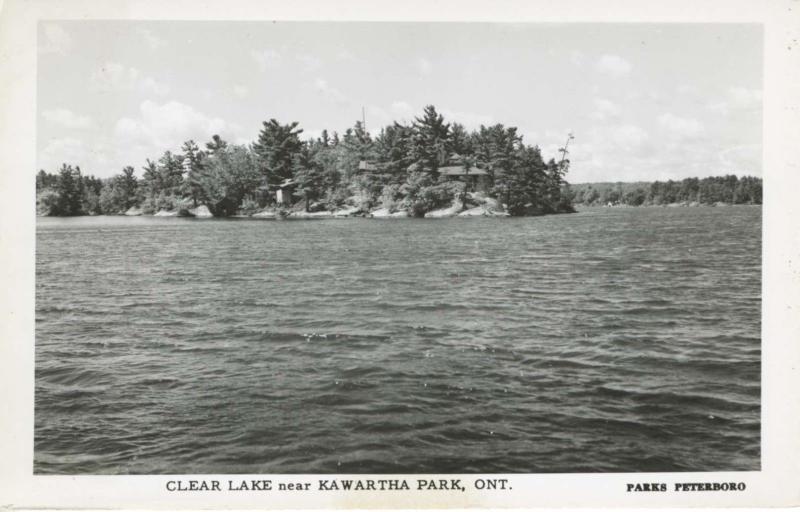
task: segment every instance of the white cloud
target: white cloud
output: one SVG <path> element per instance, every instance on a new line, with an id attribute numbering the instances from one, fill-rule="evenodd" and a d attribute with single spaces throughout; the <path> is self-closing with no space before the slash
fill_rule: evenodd
<path id="1" fill-rule="evenodd" d="M 338 104 L 344 104 L 349 102 L 348 98 L 339 90 L 328 83 L 326 79 L 318 78 L 314 82 L 314 88 L 318 91 L 325 97 L 333 101 Z"/>
<path id="2" fill-rule="evenodd" d="M 94 92 L 115 92 L 119 91 L 130 92 L 134 91 L 162 96 L 168 94 L 170 90 L 169 86 L 150 77 L 143 76 L 139 70 L 132 67 L 128 67 L 118 63 L 109 62 L 105 64 L 99 69 L 92 73 L 89 83 L 89 89 Z"/>
<path id="3" fill-rule="evenodd" d="M 468 129 L 476 129 L 483 125 L 487 126 L 495 124 L 494 118 L 489 115 L 465 111 L 455 111 L 446 109 L 442 109 L 440 112 L 444 117 L 446 122 L 457 122 L 463 125 Z"/>
<path id="4" fill-rule="evenodd" d="M 77 114 L 67 109 L 59 108 L 58 109 L 46 110 L 42 112 L 42 116 L 47 122 L 57 126 L 73 129 L 87 128 L 92 125 L 92 121 L 90 117 Z"/>
<path id="5" fill-rule="evenodd" d="M 120 64 L 108 62 L 99 69 L 93 72 L 90 78 L 90 89 L 97 91 L 105 91 L 129 89 L 134 88 L 139 78 L 139 72 L 134 68 L 129 68 Z"/>
<path id="6" fill-rule="evenodd" d="M 670 113 L 666 113 L 659 116 L 657 120 L 660 126 L 679 138 L 691 138 L 696 137 L 704 132 L 703 124 L 698 120 L 690 118 L 683 118 Z"/>
<path id="7" fill-rule="evenodd" d="M 614 166 L 614 173 L 623 174 L 622 169 L 626 167 L 640 167 L 639 163 L 644 158 L 652 159 L 653 155 L 648 132 L 641 127 L 631 124 L 617 124 L 607 126 L 595 127 L 587 132 L 576 133 L 574 140 L 569 141 L 569 153 L 567 157 L 573 162 L 573 171 L 578 172 L 598 171 L 607 173 L 610 166 Z M 551 157 L 559 159 L 561 155 L 557 150 L 565 145 L 568 130 L 558 131 L 547 130 L 542 145 L 543 155 L 546 159 Z"/>
<path id="8" fill-rule="evenodd" d="M 39 166 L 52 172 L 58 168 L 63 163 L 74 165 L 84 166 L 88 151 L 86 145 L 80 140 L 73 137 L 51 139 L 40 154 L 39 162 Z"/>
<path id="9" fill-rule="evenodd" d="M 233 87 L 233 91 L 235 95 L 241 98 L 243 98 L 247 96 L 249 92 L 249 90 L 246 86 L 242 85 L 237 85 Z"/>
<path id="10" fill-rule="evenodd" d="M 649 138 L 647 132 L 639 126 L 628 124 L 612 127 L 610 131 L 612 141 L 616 144 L 617 148 L 622 150 L 629 151 L 637 149 L 645 143 Z"/>
<path id="11" fill-rule="evenodd" d="M 557 151 L 564 146 L 567 136 L 567 134 L 573 131 L 567 128 L 559 129 L 547 128 L 543 133 L 532 131 L 527 131 L 523 132 L 523 139 L 526 144 L 539 146 L 542 152 L 542 155 L 546 161 L 550 158 L 560 158 L 561 154 Z M 570 155 L 567 156 L 570 158 L 572 153 L 575 148 L 575 143 L 571 142 L 569 148 Z"/>
<path id="12" fill-rule="evenodd" d="M 302 54 L 297 56 L 297 59 L 301 64 L 304 70 L 308 72 L 318 70 L 322 65 L 322 61 L 318 58 L 314 56 L 307 54 Z"/>
<path id="13" fill-rule="evenodd" d="M 578 66 L 582 66 L 585 61 L 585 54 L 578 50 L 572 50 L 570 53 L 570 60 L 572 64 Z"/>
<path id="14" fill-rule="evenodd" d="M 161 104 L 148 100 L 141 103 L 138 118 L 125 117 L 118 120 L 115 126 L 114 133 L 120 146 L 128 144 L 137 145 L 149 151 L 138 159 L 143 161 L 145 157 L 154 157 L 166 150 L 178 148 L 183 142 L 189 139 L 200 141 L 208 139 L 213 135 L 237 132 L 239 128 L 219 118 L 208 116 L 183 103 L 172 101 Z"/>
<path id="15" fill-rule="evenodd" d="M 84 174 L 107 175 L 109 161 L 107 157 L 106 145 L 101 141 L 95 141 L 89 146 L 82 140 L 71 136 L 67 137 L 50 139 L 38 156 L 38 166 L 53 173 L 64 163 L 75 166 L 79 166 Z"/>
<path id="16" fill-rule="evenodd" d="M 314 140 L 320 138 L 322 133 L 322 129 L 303 129 L 302 135 L 300 135 L 303 140 Z"/>
<path id="17" fill-rule="evenodd" d="M 424 76 L 430 75 L 433 69 L 433 65 L 428 59 L 424 58 L 419 58 L 416 63 L 419 73 Z"/>
<path id="18" fill-rule="evenodd" d="M 251 56 L 255 61 L 261 70 L 264 71 L 278 67 L 282 61 L 282 57 L 280 53 L 272 49 L 267 49 L 263 50 L 253 50 L 250 52 Z"/>
<path id="19" fill-rule="evenodd" d="M 576 133 L 574 141 L 570 141 L 568 157 L 572 163 L 568 178 L 569 182 L 577 183 L 595 181 L 607 181 L 611 175 L 617 180 L 625 181 L 637 179 L 641 174 L 651 172 L 651 169 L 659 164 L 657 152 L 654 148 L 648 131 L 638 125 L 627 123 L 595 126 L 588 131 Z M 556 146 L 550 149 L 545 155 L 560 157 L 555 151 L 558 147 L 563 147 L 565 140 L 565 133 L 559 133 Z"/>
<path id="20" fill-rule="evenodd" d="M 541 148 L 542 144 L 541 143 L 540 136 L 539 132 L 532 130 L 527 130 L 520 133 L 523 138 L 525 144 L 533 145 L 537 145 Z"/>
<path id="21" fill-rule="evenodd" d="M 151 93 L 159 96 L 163 96 L 169 93 L 170 89 L 168 85 L 157 81 L 150 77 L 146 77 L 141 79 L 138 85 L 143 92 Z"/>
<path id="22" fill-rule="evenodd" d="M 590 116 L 593 120 L 602 121 L 618 118 L 620 114 L 620 109 L 617 104 L 609 100 L 602 98 L 598 98 L 594 100 L 595 111 Z"/>
<path id="23" fill-rule="evenodd" d="M 391 113 L 395 116 L 397 121 L 405 120 L 409 120 L 413 117 L 415 113 L 413 107 L 408 103 L 404 101 L 395 101 L 390 105 L 390 109 Z"/>
<path id="24" fill-rule="evenodd" d="M 735 108 L 748 109 L 761 108 L 763 96 L 762 90 L 735 86 L 735 87 L 728 88 L 727 96 L 731 104 Z"/>
<path id="25" fill-rule="evenodd" d="M 595 64 L 595 69 L 600 72 L 604 73 L 616 78 L 620 78 L 630 73 L 632 66 L 628 61 L 619 56 L 607 54 L 602 56 L 601 56 Z"/>
<path id="26" fill-rule="evenodd" d="M 733 112 L 742 112 L 746 111 L 755 112 L 760 112 L 763 106 L 763 93 L 761 89 L 753 89 L 737 86 L 733 86 L 727 90 L 720 100 L 711 102 L 706 105 L 708 109 L 723 115 L 727 115 Z"/>
<path id="27" fill-rule="evenodd" d="M 721 166 L 726 172 L 730 172 L 738 174 L 751 174 L 760 175 L 762 168 L 762 153 L 763 149 L 761 144 L 744 144 L 723 148 L 717 155 Z"/>
<path id="28" fill-rule="evenodd" d="M 52 23 L 45 23 L 43 26 L 43 35 L 44 39 L 39 47 L 39 52 L 43 54 L 50 53 L 55 53 L 64 54 L 72 47 L 72 38 L 66 30 L 58 24 Z"/>
<path id="29" fill-rule="evenodd" d="M 355 62 L 359 61 L 358 57 L 357 57 L 351 52 L 347 50 L 341 50 L 336 53 L 336 59 L 341 61 L 348 62 Z"/>
<path id="30" fill-rule="evenodd" d="M 152 50 L 157 50 L 165 45 L 165 40 L 155 35 L 152 31 L 148 29 L 141 28 L 137 30 L 138 35 L 142 38 L 147 46 Z"/>

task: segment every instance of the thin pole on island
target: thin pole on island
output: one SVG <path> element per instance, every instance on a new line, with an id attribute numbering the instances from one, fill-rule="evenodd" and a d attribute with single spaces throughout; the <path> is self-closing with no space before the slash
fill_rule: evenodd
<path id="1" fill-rule="evenodd" d="M 563 163 L 566 157 L 568 145 L 570 141 L 570 140 L 574 139 L 574 135 L 570 132 L 565 143 L 565 146 L 559 151 L 562 152 L 562 157 L 560 162 L 559 163 L 559 169 L 563 168 Z"/>

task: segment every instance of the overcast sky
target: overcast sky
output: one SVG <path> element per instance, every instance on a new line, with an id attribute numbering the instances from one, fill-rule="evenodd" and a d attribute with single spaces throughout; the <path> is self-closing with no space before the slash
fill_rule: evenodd
<path id="1" fill-rule="evenodd" d="M 146 158 L 156 159 L 167 149 L 177 150 L 185 139 L 205 142 L 215 133 L 236 144 L 253 142 L 263 120 L 298 121 L 309 137 L 324 129 L 343 131 L 360 118 L 363 105 L 368 129 L 374 133 L 393 120 L 411 121 L 427 103 L 435 105 L 447 118 L 473 128 L 498 122 L 517 127 L 527 143 L 540 145 L 546 158 L 553 156 L 572 130 L 570 182 L 652 180 L 727 173 L 761 175 L 762 31 L 757 25 L 534 24 L 398 23 L 163 22 L 60 21 L 39 23 L 38 166 L 53 172 L 63 161 L 80 165 L 84 173 L 105 177 L 118 173 L 124 165 L 134 165 L 139 175 Z"/>

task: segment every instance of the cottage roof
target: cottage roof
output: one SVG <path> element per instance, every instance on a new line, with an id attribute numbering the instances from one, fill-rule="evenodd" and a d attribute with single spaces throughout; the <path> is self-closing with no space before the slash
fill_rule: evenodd
<path id="1" fill-rule="evenodd" d="M 462 166 L 447 166 L 445 167 L 440 167 L 438 171 L 440 175 L 451 176 L 483 175 L 487 175 L 488 174 L 486 170 L 477 167 L 471 166 L 468 171 Z"/>
<path id="2" fill-rule="evenodd" d="M 292 179 L 285 179 L 279 184 L 271 184 L 266 186 L 267 189 L 282 189 L 296 184 L 296 182 Z"/>

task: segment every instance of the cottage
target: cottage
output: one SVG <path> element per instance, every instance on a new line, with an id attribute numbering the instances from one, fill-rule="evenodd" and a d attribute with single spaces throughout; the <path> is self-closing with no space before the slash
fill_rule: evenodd
<path id="1" fill-rule="evenodd" d="M 487 191 L 490 185 L 489 175 L 486 170 L 473 166 L 468 168 L 460 165 L 452 165 L 438 168 L 440 176 L 453 180 L 459 180 L 465 182 L 468 191 Z"/>
<path id="2" fill-rule="evenodd" d="M 438 174 L 446 179 L 462 181 L 466 183 L 468 191 L 487 191 L 490 187 L 490 178 L 489 174 L 486 170 L 473 166 L 466 168 L 462 165 L 448 165 L 438 169 Z M 359 172 L 374 173 L 380 173 L 385 170 L 386 163 L 374 163 L 362 160 L 360 160 L 358 167 Z M 413 163 L 407 168 L 407 172 L 411 173 L 419 170 L 419 164 Z M 458 159 L 458 154 L 453 157 Z"/>

